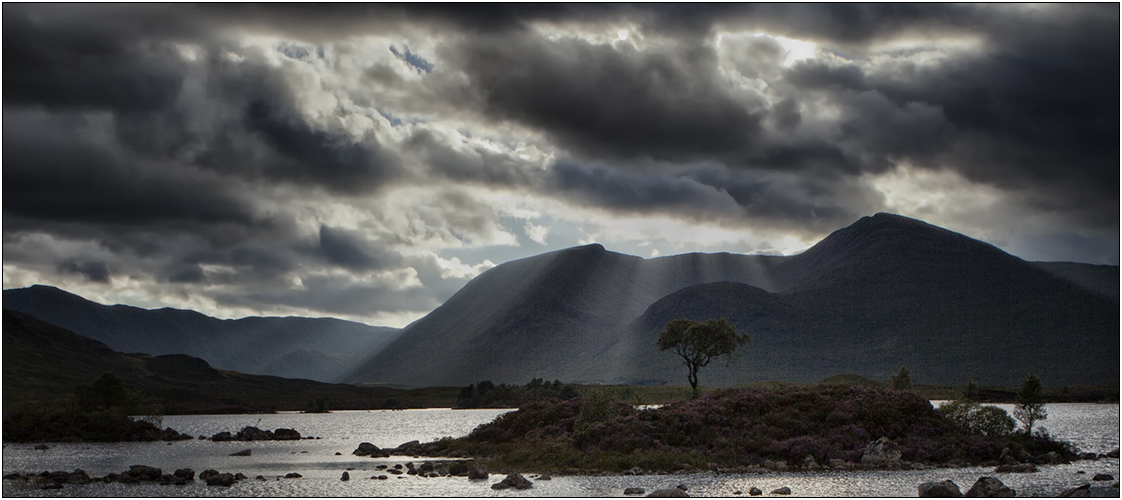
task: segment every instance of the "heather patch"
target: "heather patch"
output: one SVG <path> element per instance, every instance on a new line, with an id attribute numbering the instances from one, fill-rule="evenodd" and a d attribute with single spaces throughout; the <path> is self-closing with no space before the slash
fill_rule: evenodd
<path id="1" fill-rule="evenodd" d="M 740 468 L 781 460 L 793 465 L 839 463 L 859 464 L 870 443 L 883 437 L 891 440 L 900 452 L 900 464 L 944 464 L 954 461 L 976 464 L 999 458 L 1004 447 L 1019 447 L 1034 455 L 1051 451 L 1070 453 L 1068 446 L 1041 435 L 985 436 L 960 426 L 945 417 L 925 399 L 909 391 L 857 386 L 792 389 L 720 390 L 697 399 L 641 411 L 625 403 L 592 397 L 563 401 L 539 401 L 480 426 L 468 436 L 446 444 L 490 459 L 500 466 L 549 470 L 622 471 L 637 467 L 652 470 L 676 470 L 692 468 Z"/>

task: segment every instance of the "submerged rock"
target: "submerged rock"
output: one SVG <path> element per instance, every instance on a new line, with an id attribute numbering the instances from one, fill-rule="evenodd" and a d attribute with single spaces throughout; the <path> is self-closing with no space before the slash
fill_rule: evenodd
<path id="1" fill-rule="evenodd" d="M 662 498 L 685 497 L 689 497 L 687 492 L 678 488 L 667 488 L 653 491 L 645 497 L 654 498 Z"/>
<path id="2" fill-rule="evenodd" d="M 252 451 L 250 450 L 252 449 L 246 449 L 236 452 L 232 453 L 228 456 L 251 456 Z"/>
<path id="3" fill-rule="evenodd" d="M 624 495 L 641 495 L 645 493 L 645 490 L 642 488 L 634 487 L 624 488 Z"/>

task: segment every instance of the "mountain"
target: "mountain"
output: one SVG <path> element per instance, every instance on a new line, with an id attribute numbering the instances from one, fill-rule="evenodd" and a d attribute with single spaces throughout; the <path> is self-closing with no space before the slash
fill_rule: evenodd
<path id="1" fill-rule="evenodd" d="M 439 308 L 407 327 L 389 347 L 371 356 L 344 380 L 421 386 L 464 384 L 482 380 L 522 383 L 534 377 L 591 383 L 683 383 L 686 372 L 675 355 L 655 349 L 655 338 L 669 319 L 726 317 L 753 337 L 739 363 L 726 367 L 716 361 L 702 372 L 702 384 L 731 385 L 760 380 L 814 381 L 843 372 L 884 379 L 906 364 L 918 382 L 958 385 L 972 379 L 983 384 L 1016 385 L 1030 370 L 1053 385 L 1118 385 L 1119 302 L 1107 292 L 1118 283 L 1119 267 L 1027 262 L 964 235 L 899 215 L 877 214 L 838 230 L 802 254 L 787 257 L 720 254 L 688 254 L 648 260 L 609 252 L 599 245 L 572 248 L 503 264 L 481 274 Z"/>
<path id="2" fill-rule="evenodd" d="M 142 352 L 156 355 L 183 354 L 202 358 L 215 367 L 247 373 L 279 375 L 334 383 L 368 354 L 384 347 L 398 335 L 400 330 L 328 318 L 274 317 L 252 317 L 235 320 L 221 320 L 194 311 L 171 309 L 148 310 L 124 305 L 105 306 L 53 287 L 37 285 L 28 288 L 3 290 L 3 308 L 22 312 L 106 344 L 113 349 L 128 352 Z M 319 355 L 311 356 L 305 351 L 317 351 Z M 294 361 L 289 366 L 283 360 Z"/>
<path id="3" fill-rule="evenodd" d="M 73 393 L 76 385 L 88 385 L 106 372 L 115 373 L 129 389 L 140 391 L 164 405 L 169 413 L 244 412 L 305 409 L 308 401 L 324 398 L 335 408 L 380 408 L 388 398 L 407 401 L 410 397 L 397 389 L 365 388 L 303 380 L 294 380 L 215 369 L 202 359 L 181 354 L 157 356 L 117 352 L 104 344 L 22 313 L 4 309 L 3 314 L 3 403 L 5 411 L 12 411 L 27 403 L 63 398 Z"/>

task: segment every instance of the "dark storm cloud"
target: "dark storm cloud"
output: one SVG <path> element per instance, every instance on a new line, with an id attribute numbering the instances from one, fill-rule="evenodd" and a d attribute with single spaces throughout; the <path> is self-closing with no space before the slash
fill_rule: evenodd
<path id="1" fill-rule="evenodd" d="M 402 260 L 399 255 L 391 251 L 375 247 L 365 242 L 358 236 L 347 231 L 322 225 L 319 234 L 319 251 L 332 263 L 351 269 L 359 269 L 364 270 L 397 268 L 401 266 Z"/>
<path id="2" fill-rule="evenodd" d="M 802 89 L 827 93 L 848 105 L 847 128 L 865 150 L 922 164 L 951 167 L 970 179 L 1016 190 L 1038 192 L 1036 203 L 1060 205 L 1052 208 L 1080 211 L 1089 206 L 1095 207 L 1078 218 L 1096 226 L 1117 226 L 1119 133 L 1118 102 L 1119 51 L 1117 44 L 1102 42 L 1119 38 L 1118 5 L 1061 6 L 1047 16 L 1010 15 L 999 20 L 993 19 L 986 33 L 993 51 L 956 59 L 932 69 L 921 68 L 871 76 L 855 65 L 832 66 L 815 62 L 796 64 L 787 80 Z"/>
<path id="3" fill-rule="evenodd" d="M 760 118 L 750 104 L 740 101 L 716 81 L 716 57 L 711 48 L 703 46 L 686 46 L 664 51 L 639 52 L 572 38 L 552 40 L 524 32 L 504 37 L 478 37 L 447 48 L 444 59 L 456 62 L 482 94 L 485 112 L 496 118 L 512 120 L 545 131 L 573 152 L 604 159 L 650 159 L 684 161 L 724 156 L 750 142 L 758 129 Z"/>
<path id="4" fill-rule="evenodd" d="M 74 259 L 69 259 L 59 264 L 59 269 L 65 272 L 83 275 L 88 281 L 103 283 L 108 283 L 110 275 L 108 267 L 105 262 L 95 261 L 78 261 Z"/>

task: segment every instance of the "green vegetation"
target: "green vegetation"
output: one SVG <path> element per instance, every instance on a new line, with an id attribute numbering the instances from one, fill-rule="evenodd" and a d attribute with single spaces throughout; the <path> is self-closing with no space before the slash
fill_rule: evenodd
<path id="1" fill-rule="evenodd" d="M 460 392 L 456 400 L 456 408 L 517 408 L 533 401 L 552 398 L 557 399 L 570 399 L 577 397 L 578 393 L 575 386 L 571 384 L 562 384 L 559 380 L 549 383 L 538 377 L 523 386 L 502 384 L 496 385 L 490 381 L 484 381 L 464 387 Z"/>
<path id="2" fill-rule="evenodd" d="M 3 422 L 3 440 L 16 442 L 47 441 L 57 442 L 74 441 L 112 442 L 119 441 L 149 441 L 159 439 L 164 435 L 158 426 L 160 419 L 153 406 L 140 392 L 127 390 L 120 379 L 112 373 L 106 373 L 90 385 L 79 385 L 72 398 L 54 405 L 29 404 L 22 407 L 5 418 Z M 148 417 L 135 419 L 128 417 L 139 413 L 149 413 Z"/>
<path id="3" fill-rule="evenodd" d="M 892 387 L 897 390 L 912 390 L 913 385 L 911 380 L 910 373 L 906 366 L 902 365 L 895 375 L 893 375 L 891 381 Z"/>
<path id="4" fill-rule="evenodd" d="M 1024 425 L 1026 434 L 1031 434 L 1035 422 L 1047 419 L 1047 413 L 1045 409 L 1043 385 L 1035 374 L 1030 373 L 1022 383 L 1016 397 L 1016 405 L 1014 409 L 1014 417 Z"/>
<path id="5" fill-rule="evenodd" d="M 669 321 L 666 327 L 659 335 L 657 342 L 661 351 L 672 350 L 683 359 L 688 369 L 688 380 L 693 390 L 694 397 L 698 396 L 698 372 L 700 368 L 707 366 L 713 358 L 724 356 L 728 364 L 732 362 L 737 348 L 751 340 L 747 334 L 738 334 L 730 321 L 724 318 L 700 322 L 683 319 L 676 319 Z"/>
<path id="6" fill-rule="evenodd" d="M 718 390 L 697 398 L 649 410 L 637 410 L 632 404 L 607 397 L 611 391 L 602 391 L 569 401 L 540 400 L 481 426 L 464 438 L 442 440 L 439 445 L 485 458 L 493 468 L 542 471 L 620 472 L 636 467 L 653 470 L 670 471 L 686 468 L 741 468 L 771 460 L 783 460 L 798 465 L 811 456 L 820 465 L 836 459 L 858 464 L 867 445 L 885 436 L 898 445 L 904 461 L 936 465 L 959 459 L 974 464 L 997 459 L 1004 447 L 1015 445 L 1036 456 L 1053 450 L 1070 456 L 1070 447 L 1043 436 L 982 434 L 955 425 L 923 398 L 911 392 L 860 386 L 807 388 Z"/>

